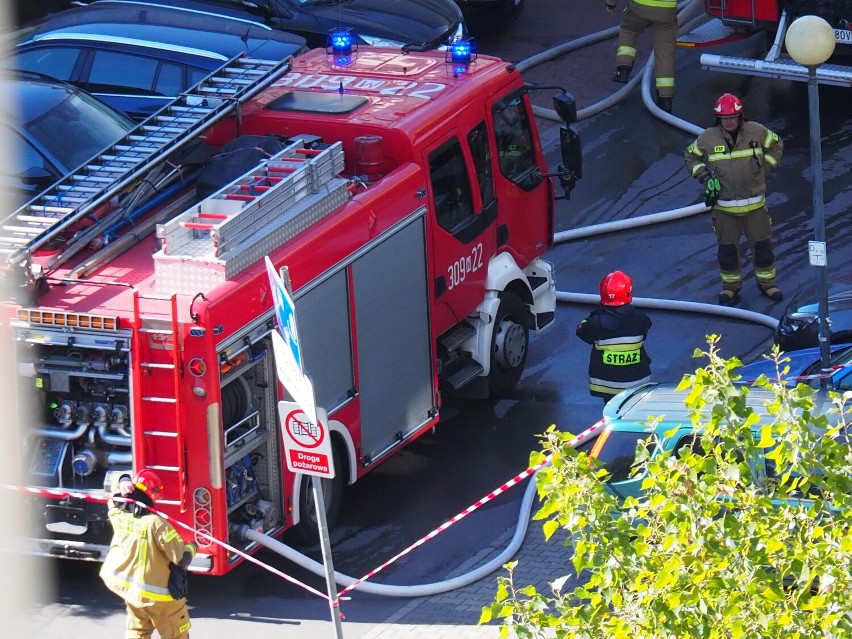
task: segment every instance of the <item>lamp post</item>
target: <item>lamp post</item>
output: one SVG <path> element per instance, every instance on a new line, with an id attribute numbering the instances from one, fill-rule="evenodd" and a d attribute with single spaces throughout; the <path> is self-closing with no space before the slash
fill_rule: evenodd
<path id="1" fill-rule="evenodd" d="M 819 343 L 823 373 L 829 372 L 830 350 L 828 319 L 828 288 L 822 169 L 819 94 L 816 73 L 817 67 L 826 61 L 833 53 L 835 46 L 834 31 L 827 21 L 815 15 L 806 15 L 795 20 L 788 29 L 785 38 L 786 49 L 794 60 L 808 69 L 808 92 L 814 221 L 814 240 L 809 242 L 809 263 L 818 267 L 819 307 Z"/>

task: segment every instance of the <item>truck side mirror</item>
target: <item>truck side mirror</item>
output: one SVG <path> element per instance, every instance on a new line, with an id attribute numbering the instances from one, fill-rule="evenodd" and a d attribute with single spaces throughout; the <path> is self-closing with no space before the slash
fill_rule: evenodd
<path id="1" fill-rule="evenodd" d="M 564 91 L 553 96 L 553 103 L 555 111 L 561 120 L 567 124 L 571 124 L 577 121 L 577 111 L 575 99 L 573 95 Z"/>
<path id="2" fill-rule="evenodd" d="M 565 168 L 575 173 L 578 179 L 582 177 L 582 152 L 580 138 L 579 134 L 568 126 L 564 126 L 560 128 L 560 142 L 562 162 Z"/>
<path id="3" fill-rule="evenodd" d="M 57 177 L 42 167 L 35 166 L 29 168 L 20 174 L 20 178 L 22 183 L 29 186 L 35 186 L 41 188 L 47 188 Z"/>
<path id="4" fill-rule="evenodd" d="M 567 126 L 561 126 L 560 131 L 560 142 L 562 162 L 557 168 L 557 174 L 564 194 L 556 199 L 569 199 L 571 191 L 582 176 L 582 152 L 579 134 Z"/>

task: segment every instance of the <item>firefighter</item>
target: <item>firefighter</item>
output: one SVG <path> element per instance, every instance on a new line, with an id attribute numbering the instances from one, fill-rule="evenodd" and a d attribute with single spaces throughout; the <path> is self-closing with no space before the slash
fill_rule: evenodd
<path id="1" fill-rule="evenodd" d="M 602 398 L 605 403 L 620 391 L 650 381 L 651 377 L 651 360 L 643 345 L 652 322 L 646 314 L 632 306 L 632 279 L 621 271 L 614 271 L 603 278 L 600 283 L 600 305 L 577 325 L 576 334 L 585 342 L 593 345 L 589 361 L 589 387 L 591 395 Z"/>
<path id="2" fill-rule="evenodd" d="M 132 479 L 127 473 L 119 478 L 116 496 L 125 500 L 110 500 L 108 514 L 114 534 L 100 574 L 107 587 L 125 601 L 127 612 L 126 639 L 151 639 L 155 628 L 163 639 L 184 639 L 189 636 L 190 620 L 187 605 L 187 569 L 197 549 L 195 542 L 185 543 L 173 526 L 164 519 L 149 510 L 163 493 L 163 484 L 156 472 L 144 468 Z"/>
<path id="3" fill-rule="evenodd" d="M 627 0 L 627 5 L 622 12 L 616 57 L 616 69 L 612 78 L 614 82 L 627 83 L 635 61 L 638 40 L 645 29 L 651 26 L 653 40 L 655 85 L 657 93 L 657 105 L 664 110 L 671 113 L 675 87 L 675 53 L 678 27 L 677 18 L 677 0 Z M 618 0 L 605 0 L 607 11 L 611 12 L 615 10 Z"/>
<path id="4" fill-rule="evenodd" d="M 777 286 L 775 257 L 772 245 L 771 221 L 766 206 L 766 175 L 781 160 L 783 143 L 779 136 L 762 125 L 745 119 L 742 101 L 732 93 L 725 93 L 715 102 L 714 109 L 717 125 L 704 130 L 687 149 L 685 155 L 686 164 L 691 173 L 705 188 L 705 203 L 713 208 L 713 226 L 718 242 L 718 260 L 721 274 L 722 288 L 718 298 L 720 304 L 731 305 L 739 302 L 742 285 L 740 250 L 740 237 L 745 234 L 753 255 L 755 279 L 762 294 L 775 301 L 783 300 L 783 293 Z"/>

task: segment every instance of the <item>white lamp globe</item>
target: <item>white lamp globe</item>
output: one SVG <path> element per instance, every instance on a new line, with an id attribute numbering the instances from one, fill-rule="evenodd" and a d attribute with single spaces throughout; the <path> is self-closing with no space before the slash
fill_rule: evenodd
<path id="1" fill-rule="evenodd" d="M 798 18 L 789 26 L 785 38 L 785 44 L 788 52 L 795 61 L 804 66 L 816 66 L 825 62 L 834 52 L 835 45 L 834 30 L 827 21 L 820 17 L 813 15 L 807 15 Z"/>

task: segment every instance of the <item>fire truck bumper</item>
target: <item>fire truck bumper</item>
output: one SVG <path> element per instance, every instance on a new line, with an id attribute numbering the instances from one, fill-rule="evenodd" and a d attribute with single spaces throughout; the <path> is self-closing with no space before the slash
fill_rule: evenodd
<path id="1" fill-rule="evenodd" d="M 554 268 L 553 264 L 541 258 L 537 258 L 527 266 L 524 272 L 531 287 L 533 298 L 532 310 L 536 323 L 536 331 L 540 334 L 554 324 L 556 304 L 556 286 L 553 274 Z"/>
<path id="2" fill-rule="evenodd" d="M 98 544 L 69 540 L 45 539 L 30 538 L 19 540 L 18 551 L 30 555 L 89 561 L 103 562 L 109 549 L 108 545 Z M 210 572 L 213 567 L 213 556 L 198 552 L 190 565 L 190 570 L 194 572 Z"/>

